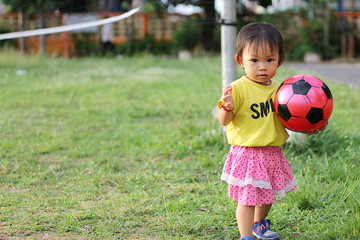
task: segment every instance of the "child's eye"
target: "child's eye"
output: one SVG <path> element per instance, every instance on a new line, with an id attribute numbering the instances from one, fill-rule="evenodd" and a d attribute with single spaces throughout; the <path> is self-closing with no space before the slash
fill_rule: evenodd
<path id="1" fill-rule="evenodd" d="M 256 63 L 257 61 L 257 59 L 251 59 L 252 62 Z"/>
<path id="2" fill-rule="evenodd" d="M 266 61 L 270 62 L 274 61 L 274 59 L 269 59 Z"/>

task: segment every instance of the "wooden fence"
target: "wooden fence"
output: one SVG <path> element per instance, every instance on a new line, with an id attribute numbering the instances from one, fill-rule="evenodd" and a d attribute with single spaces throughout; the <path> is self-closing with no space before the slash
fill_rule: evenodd
<path id="1" fill-rule="evenodd" d="M 113 23 L 113 26 L 116 44 L 120 44 L 133 39 L 143 39 L 148 34 L 152 35 L 158 41 L 163 40 L 168 41 L 172 40 L 174 31 L 179 27 L 183 20 L 182 16 L 175 14 L 164 14 L 160 16 L 154 13 L 138 13 L 124 20 Z M 63 33 L 45 35 L 45 39 L 46 53 L 50 55 L 63 56 L 68 57 L 74 55 L 75 49 L 75 44 L 73 34 L 81 38 L 82 32 L 65 32 Z M 20 31 L 21 27 L 20 20 L 21 18 L 19 14 L 15 13 L 9 13 L 7 14 L 0 14 L 0 27 L 1 31 L 14 32 Z M 65 25 L 70 14 L 63 13 L 65 14 L 46 14 L 44 17 L 44 27 L 53 27 Z M 38 51 L 39 43 L 39 37 L 37 36 L 25 38 L 25 44 L 30 53 L 35 53 Z M 39 28 L 39 18 L 36 16 L 24 21 L 24 30 L 31 30 Z M 100 31 L 101 27 L 97 27 L 95 31 L 91 31 L 87 33 L 90 40 L 96 43 L 100 43 Z M 96 14 L 98 19 L 115 16 L 122 13 L 111 13 L 101 12 Z M 19 40 L 17 38 L 17 44 L 19 44 Z"/>

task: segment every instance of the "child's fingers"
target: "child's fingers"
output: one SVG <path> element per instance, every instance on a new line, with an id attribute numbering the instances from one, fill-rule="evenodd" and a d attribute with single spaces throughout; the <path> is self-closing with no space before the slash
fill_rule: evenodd
<path id="1" fill-rule="evenodd" d="M 231 107 L 229 108 L 233 108 L 232 97 L 231 95 L 232 87 L 229 85 L 223 89 L 223 93 L 221 98 L 222 99 L 218 101 L 218 105 L 219 109 L 223 106 L 227 107 L 225 108 Z"/>
<path id="2" fill-rule="evenodd" d="M 231 94 L 232 88 L 229 84 L 229 86 L 225 87 L 223 92 L 225 93 L 223 94 L 228 94 L 230 92 Z"/>
<path id="3" fill-rule="evenodd" d="M 225 87 L 223 91 L 223 100 L 225 100 L 230 97 L 231 97 L 231 94 L 232 88 L 229 84 L 229 86 Z"/>
<path id="4" fill-rule="evenodd" d="M 231 94 L 229 94 L 225 96 L 224 101 L 227 102 L 231 101 Z"/>
<path id="5" fill-rule="evenodd" d="M 233 106 L 234 105 L 230 102 L 227 102 L 224 104 L 226 108 L 232 108 Z"/>

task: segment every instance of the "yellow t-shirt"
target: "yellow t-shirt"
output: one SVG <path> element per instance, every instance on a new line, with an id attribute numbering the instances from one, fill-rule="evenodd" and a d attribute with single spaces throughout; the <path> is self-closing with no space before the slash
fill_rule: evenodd
<path id="1" fill-rule="evenodd" d="M 231 123 L 227 127 L 227 137 L 229 144 L 248 147 L 263 146 L 280 146 L 285 143 L 285 142 L 289 136 L 285 128 L 276 115 L 274 107 L 274 98 L 280 83 L 273 81 L 270 85 L 266 86 L 256 83 L 243 76 L 243 77 L 231 83 L 232 89 L 232 96 L 234 103 L 234 110 L 233 112 L 235 116 Z"/>

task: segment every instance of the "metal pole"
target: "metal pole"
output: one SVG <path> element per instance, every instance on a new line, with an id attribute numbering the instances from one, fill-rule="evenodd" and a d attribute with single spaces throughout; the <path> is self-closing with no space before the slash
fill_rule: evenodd
<path id="1" fill-rule="evenodd" d="M 341 55 L 343 59 L 346 59 L 346 33 L 344 29 L 342 32 L 341 30 Z M 342 19 L 345 15 L 343 11 L 343 2 L 342 0 L 338 0 L 338 11 L 340 12 L 340 16 Z"/>
<path id="2" fill-rule="evenodd" d="M 354 16 L 355 4 L 354 0 L 351 0 L 351 15 L 350 20 L 351 28 L 349 36 L 349 44 L 348 55 L 348 59 L 352 60 L 354 57 L 355 46 L 354 33 L 354 25 L 355 21 Z"/>
<path id="3" fill-rule="evenodd" d="M 19 31 L 24 31 L 24 11 L 21 7 L 21 9 L 18 13 L 18 19 Z M 25 38 L 20 38 L 19 41 L 19 47 L 21 52 L 24 53 L 25 51 Z"/>
<path id="4" fill-rule="evenodd" d="M 236 0 L 223 0 L 222 6 L 221 17 L 221 45 L 222 67 L 222 86 L 223 88 L 228 85 L 237 78 L 237 66 L 234 57 L 236 53 L 236 32 L 237 28 L 236 19 Z"/>

